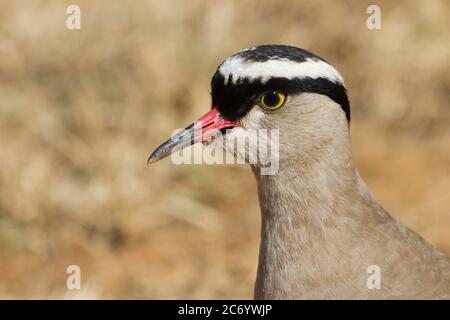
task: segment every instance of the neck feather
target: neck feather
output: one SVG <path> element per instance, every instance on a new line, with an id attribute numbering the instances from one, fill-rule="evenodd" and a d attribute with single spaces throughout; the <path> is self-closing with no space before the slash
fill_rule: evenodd
<path id="1" fill-rule="evenodd" d="M 271 176 L 260 176 L 258 168 L 253 168 L 257 180 L 262 219 L 260 254 L 257 279 L 255 287 L 255 298 L 292 298 L 299 289 L 315 285 L 315 279 L 319 283 L 329 265 L 338 263 L 341 252 L 347 247 L 341 242 L 355 237 L 350 236 L 364 223 L 364 218 L 360 215 L 364 210 L 350 210 L 349 207 L 370 205 L 373 201 L 367 188 L 354 167 L 348 134 L 341 139 L 323 147 L 320 158 L 282 159 L 279 172 Z M 349 241 L 348 246 L 352 245 Z"/>

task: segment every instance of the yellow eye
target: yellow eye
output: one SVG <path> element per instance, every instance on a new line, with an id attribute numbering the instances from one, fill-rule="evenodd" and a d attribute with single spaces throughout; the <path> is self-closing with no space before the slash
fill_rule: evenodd
<path id="1" fill-rule="evenodd" d="M 283 104 L 285 100 L 285 94 L 279 91 L 270 91 L 261 96 L 259 102 L 261 106 L 262 107 L 266 109 L 273 110 L 280 108 Z"/>

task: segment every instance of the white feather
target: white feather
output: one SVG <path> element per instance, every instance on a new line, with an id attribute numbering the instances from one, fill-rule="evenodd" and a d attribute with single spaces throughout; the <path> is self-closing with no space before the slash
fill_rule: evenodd
<path id="1" fill-rule="evenodd" d="M 251 80 L 260 79 L 263 84 L 271 78 L 276 77 L 281 77 L 289 79 L 298 78 L 302 79 L 308 77 L 315 79 L 320 78 L 325 78 L 336 83 L 340 83 L 344 84 L 343 78 L 336 69 L 329 64 L 323 61 L 309 58 L 302 62 L 298 62 L 282 58 L 280 59 L 273 59 L 262 62 L 253 62 L 245 61 L 242 57 L 236 56 L 232 56 L 219 67 L 219 71 L 225 78 L 226 83 L 231 74 L 231 81 L 235 83 L 240 79 L 246 78 Z"/>

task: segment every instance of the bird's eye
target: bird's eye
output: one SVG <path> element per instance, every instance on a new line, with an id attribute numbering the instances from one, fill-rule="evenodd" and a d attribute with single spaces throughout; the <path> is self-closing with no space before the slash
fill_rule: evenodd
<path id="1" fill-rule="evenodd" d="M 285 94 L 279 91 L 271 91 L 262 95 L 259 99 L 259 103 L 262 108 L 270 110 L 274 110 L 279 108 L 284 104 L 285 98 Z"/>

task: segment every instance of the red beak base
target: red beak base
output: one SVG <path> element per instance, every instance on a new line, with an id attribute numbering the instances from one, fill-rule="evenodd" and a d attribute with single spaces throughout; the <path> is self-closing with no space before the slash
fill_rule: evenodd
<path id="1" fill-rule="evenodd" d="M 213 107 L 210 111 L 180 132 L 176 134 L 157 148 L 151 155 L 146 163 L 152 163 L 163 158 L 168 156 L 174 152 L 182 149 L 198 142 L 207 142 L 222 129 L 231 128 L 239 126 L 239 121 L 230 121 L 223 118 L 217 108 Z"/>

